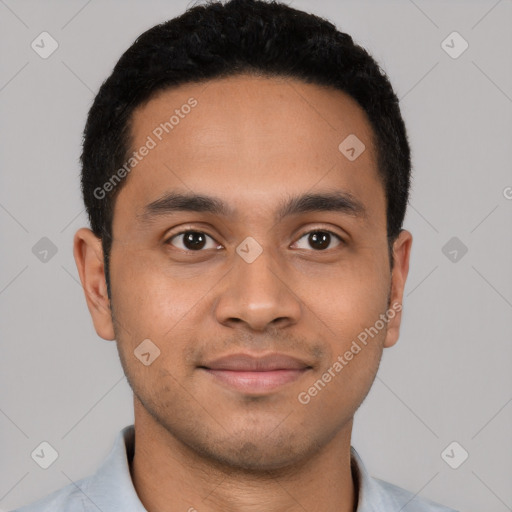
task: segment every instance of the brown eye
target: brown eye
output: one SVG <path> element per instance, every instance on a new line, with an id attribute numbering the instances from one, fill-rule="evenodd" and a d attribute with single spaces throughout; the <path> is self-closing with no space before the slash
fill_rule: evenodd
<path id="1" fill-rule="evenodd" d="M 216 244 L 212 237 L 203 232 L 197 231 L 188 230 L 176 234 L 169 238 L 166 243 L 171 244 L 180 249 L 188 251 L 200 251 L 205 248 L 214 249 L 218 247 L 218 244 Z M 177 245 L 172 242 L 175 240 L 181 240 L 181 244 Z M 210 247 L 206 247 L 208 243 L 208 238 L 215 243 L 210 243 Z"/>
<path id="2" fill-rule="evenodd" d="M 315 230 L 304 234 L 299 240 L 299 241 L 307 237 L 306 241 L 309 246 L 317 251 L 322 251 L 328 249 L 333 240 L 333 236 L 338 242 L 335 247 L 341 244 L 343 241 L 339 236 L 332 232 L 327 230 Z M 299 247 L 300 249 L 304 248 L 308 249 L 308 247 Z"/>

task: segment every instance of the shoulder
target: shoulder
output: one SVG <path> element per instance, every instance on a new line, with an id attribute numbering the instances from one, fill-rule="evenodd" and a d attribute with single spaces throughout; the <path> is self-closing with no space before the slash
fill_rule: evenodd
<path id="1" fill-rule="evenodd" d="M 419 496 L 410 491 L 385 481 L 372 477 L 375 487 L 375 495 L 376 501 L 387 507 L 378 510 L 402 510 L 402 512 L 457 512 L 456 510 Z M 390 507 L 400 507 L 398 508 L 389 508 Z"/>
<path id="2" fill-rule="evenodd" d="M 455 510 L 425 498 L 421 497 L 414 493 L 391 483 L 371 476 L 356 449 L 351 446 L 351 463 L 352 473 L 358 489 L 358 501 L 357 512 L 372 512 L 377 510 L 380 512 L 394 512 L 398 511 L 407 512 L 457 512 Z"/>
<path id="3" fill-rule="evenodd" d="M 128 425 L 119 432 L 109 454 L 94 474 L 73 482 L 41 499 L 23 507 L 17 509 L 11 512 L 96 512 L 100 510 L 104 512 L 115 510 L 145 511 L 136 493 L 131 479 L 129 462 L 133 456 L 134 442 L 134 425 Z"/>
<path id="4" fill-rule="evenodd" d="M 87 494 L 87 487 L 89 478 L 85 478 L 75 483 L 72 483 L 52 493 L 32 503 L 12 511 L 13 512 L 76 512 L 84 512 L 87 510 L 85 502 Z"/>

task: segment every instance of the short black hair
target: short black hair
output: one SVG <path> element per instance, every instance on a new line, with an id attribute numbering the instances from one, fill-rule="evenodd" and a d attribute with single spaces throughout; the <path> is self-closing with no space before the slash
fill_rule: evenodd
<path id="1" fill-rule="evenodd" d="M 392 244 L 401 231 L 409 196 L 411 164 L 409 144 L 397 97 L 386 74 L 366 50 L 354 42 L 351 36 L 338 30 L 332 23 L 320 17 L 292 8 L 281 2 L 256 0 L 231 0 L 225 3 L 210 0 L 190 8 L 178 17 L 157 25 L 141 34 L 119 60 L 110 75 L 102 84 L 89 112 L 83 138 L 81 187 L 92 230 L 102 240 L 108 295 L 110 291 L 108 264 L 112 240 L 112 224 L 115 199 L 125 181 L 107 189 L 105 185 L 128 160 L 131 149 L 131 124 L 133 111 L 147 102 L 158 92 L 187 83 L 199 83 L 241 74 L 250 74 L 269 77 L 287 77 L 343 91 L 355 100 L 365 112 L 373 130 L 378 170 L 386 196 L 387 233 L 390 258 L 393 267 Z"/>

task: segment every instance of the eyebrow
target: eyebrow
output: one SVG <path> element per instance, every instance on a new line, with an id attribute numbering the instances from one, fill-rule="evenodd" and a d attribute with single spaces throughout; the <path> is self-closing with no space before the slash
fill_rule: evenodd
<path id="1" fill-rule="evenodd" d="M 275 219 L 277 223 L 287 217 L 306 213 L 323 211 L 328 212 L 336 212 L 363 219 L 367 219 L 367 211 L 363 204 L 348 192 L 336 191 L 335 192 L 313 193 L 307 193 L 297 196 L 288 197 L 281 202 L 277 209 Z M 143 223 L 148 223 L 158 217 L 177 212 L 204 212 L 213 214 L 218 216 L 231 217 L 237 212 L 220 198 L 202 194 L 168 192 L 163 196 L 145 206 L 143 212 L 138 216 Z"/>

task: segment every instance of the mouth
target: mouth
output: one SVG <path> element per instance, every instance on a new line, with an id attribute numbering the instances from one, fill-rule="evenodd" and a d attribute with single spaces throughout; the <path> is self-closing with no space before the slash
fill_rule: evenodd
<path id="1" fill-rule="evenodd" d="M 263 393 L 272 391 L 284 385 L 297 380 L 310 369 L 307 368 L 302 370 L 288 370 L 284 369 L 278 370 L 247 372 L 249 371 L 217 370 L 213 370 L 205 368 L 203 369 L 220 383 L 230 388 L 246 393 Z"/>
<path id="2" fill-rule="evenodd" d="M 305 362 L 291 356 L 276 353 L 258 357 L 248 354 L 235 354 L 223 357 L 198 367 L 212 377 L 213 381 L 230 389 L 249 394 L 263 394 L 273 391 L 297 380 L 313 368 Z"/>

